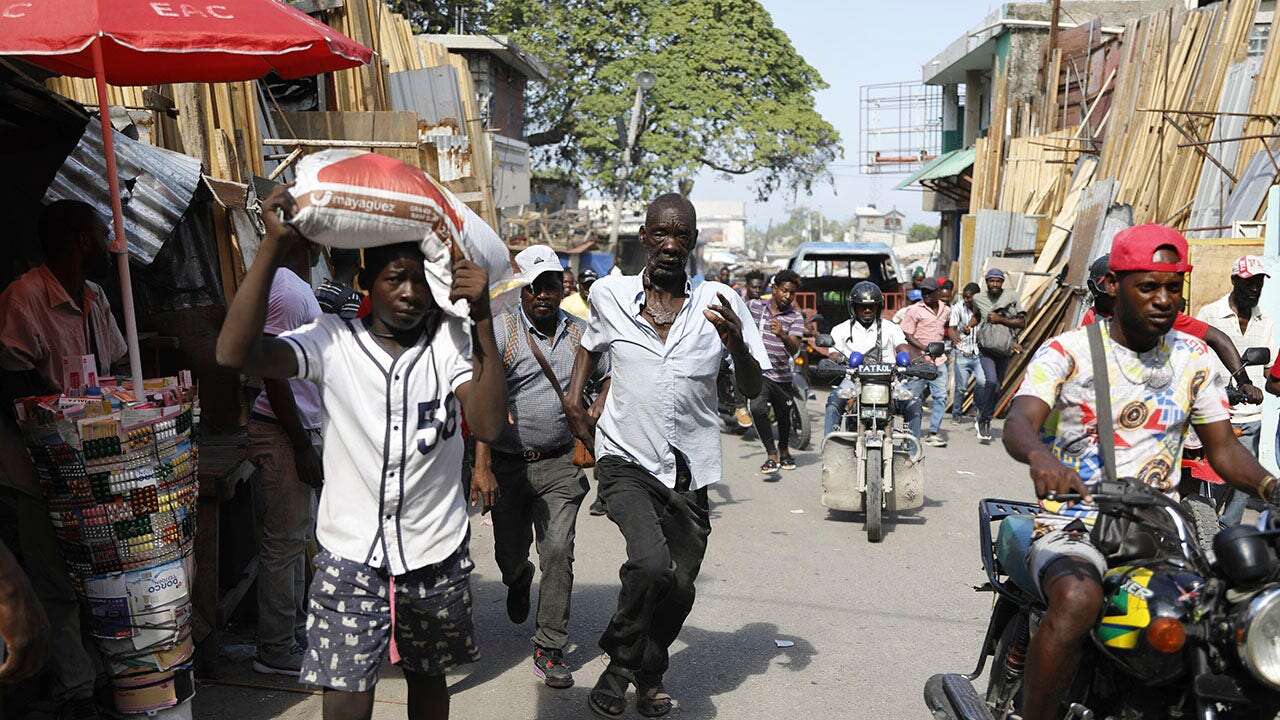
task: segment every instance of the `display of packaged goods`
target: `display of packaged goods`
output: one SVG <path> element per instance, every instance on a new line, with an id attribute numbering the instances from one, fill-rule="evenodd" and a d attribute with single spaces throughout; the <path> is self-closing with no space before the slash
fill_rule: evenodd
<path id="1" fill-rule="evenodd" d="M 17 399 L 15 408 L 59 544 L 75 589 L 89 611 L 90 630 L 110 671 L 118 710 L 130 714 L 182 708 L 193 692 L 189 664 L 192 655 L 190 578 L 194 576 L 192 557 L 196 528 L 198 492 L 198 449 L 192 433 L 197 406 L 189 372 L 179 376 L 144 380 L 143 397 L 138 400 L 115 378 L 94 378 L 95 386 L 77 389 L 80 394 Z"/>

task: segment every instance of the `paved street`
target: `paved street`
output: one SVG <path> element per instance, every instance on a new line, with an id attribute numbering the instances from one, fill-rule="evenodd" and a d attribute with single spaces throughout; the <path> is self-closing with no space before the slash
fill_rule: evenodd
<path id="1" fill-rule="evenodd" d="M 869 545 L 858 518 L 831 515 L 819 503 L 817 450 L 796 454 L 800 468 L 768 483 L 756 471 L 764 456 L 758 444 L 725 434 L 725 479 L 712 493 L 713 530 L 693 613 L 674 649 L 667 687 L 680 704 L 672 718 L 813 717 L 926 718 L 921 692 L 926 677 L 940 670 L 970 670 L 989 607 L 989 596 L 971 590 L 983 580 L 976 542 L 976 500 L 985 496 L 1027 497 L 1030 489 L 1024 470 L 1009 460 L 998 443 L 983 447 L 971 430 L 950 428 L 951 447 L 926 450 L 926 508 L 890 526 L 883 544 Z M 578 685 L 564 692 L 547 689 L 532 677 L 529 657 L 532 622 L 514 628 L 505 617 L 503 588 L 492 558 L 492 528 L 477 518 L 473 522 L 475 619 L 483 660 L 450 678 L 454 693 L 453 717 L 465 720 L 505 717 L 550 720 L 592 717 L 585 698 L 603 666 L 595 641 L 614 608 L 623 549 L 622 538 L 607 518 L 590 517 L 584 508 L 579 520 L 572 633 L 577 645 L 568 657 Z M 272 685 L 297 689 L 286 680 L 257 675 L 242 661 L 224 667 L 226 681 L 258 686 L 201 684 L 196 697 L 196 717 L 212 720 L 319 717 L 319 695 L 262 689 Z M 392 668 L 379 685 L 375 718 L 404 718 L 405 685 Z M 809 403 L 816 424 L 822 406 L 820 400 Z"/>

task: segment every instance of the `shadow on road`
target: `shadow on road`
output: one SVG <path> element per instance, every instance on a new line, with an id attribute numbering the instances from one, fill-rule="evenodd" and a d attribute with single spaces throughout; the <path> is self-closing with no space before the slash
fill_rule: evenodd
<path id="1" fill-rule="evenodd" d="M 687 625 L 680 634 L 677 646 L 686 645 L 672 654 L 666 687 L 678 701 L 680 717 L 700 720 L 718 715 L 713 699 L 736 689 L 752 676 L 766 673 L 777 660 L 778 667 L 793 672 L 805 671 L 816 652 L 810 641 L 782 633 L 774 623 L 752 622 L 734 631 L 713 631 Z M 542 720 L 591 717 L 586 698 L 608 662 L 595 645 L 616 607 L 618 584 L 575 584 L 570 630 L 571 640 L 577 647 L 566 657 L 575 677 L 575 687 L 562 691 L 538 686 L 535 718 Z M 470 674 L 451 685 L 453 694 L 482 685 L 517 667 L 528 666 L 530 684 L 540 682 L 532 676 L 530 640 L 537 606 L 526 623 L 514 627 L 505 616 L 505 587 L 496 579 L 473 577 L 476 633 L 482 656 Z M 634 697 L 629 697 L 629 716 L 634 716 Z M 696 604 L 691 618 L 696 622 L 699 610 Z M 538 588 L 535 584 L 533 596 L 536 602 Z M 516 715 L 528 717 L 522 708 Z M 779 640 L 790 646 L 777 647 Z"/>

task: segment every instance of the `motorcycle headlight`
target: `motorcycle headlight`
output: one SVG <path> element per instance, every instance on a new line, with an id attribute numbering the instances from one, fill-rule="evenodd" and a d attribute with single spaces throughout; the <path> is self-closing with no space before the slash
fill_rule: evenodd
<path id="1" fill-rule="evenodd" d="M 888 385 L 876 383 L 863 383 L 860 395 L 860 401 L 864 404 L 870 404 L 883 405 L 890 403 L 890 389 Z"/>
<path id="2" fill-rule="evenodd" d="M 1261 593 L 1252 599 L 1244 611 L 1242 619 L 1237 625 L 1237 649 L 1242 660 L 1255 677 L 1273 688 L 1280 689 L 1280 587 L 1274 587 Z"/>

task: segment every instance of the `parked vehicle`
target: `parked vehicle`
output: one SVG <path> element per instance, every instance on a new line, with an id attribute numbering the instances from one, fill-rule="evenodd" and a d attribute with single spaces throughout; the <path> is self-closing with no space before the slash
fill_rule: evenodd
<path id="1" fill-rule="evenodd" d="M 808 387 L 800 376 L 797 368 L 797 381 L 793 383 L 791 401 L 789 407 L 791 422 L 791 431 L 788 444 L 791 449 L 799 451 L 807 450 L 811 444 L 812 434 L 811 425 L 806 403 Z M 718 404 L 718 411 L 725 428 L 731 432 L 739 434 L 745 433 L 748 429 L 738 425 L 735 414 L 736 403 L 733 372 L 729 359 L 724 358 L 717 378 Z M 775 421 L 772 410 L 770 410 L 770 420 Z"/>
<path id="2" fill-rule="evenodd" d="M 1104 607 L 1068 694 L 1064 717 L 1135 720 L 1180 717 L 1202 720 L 1252 718 L 1274 720 L 1280 707 L 1280 519 L 1265 515 L 1260 527 L 1238 526 L 1220 531 L 1206 547 L 1208 535 L 1184 505 L 1138 481 L 1102 481 L 1092 494 L 1101 522 L 1111 519 L 1129 520 L 1131 528 L 1103 580 Z M 1019 715 L 1028 644 L 1036 632 L 1045 608 L 1024 565 L 1038 504 L 986 498 L 979 503 L 980 548 L 988 582 L 977 590 L 994 592 L 995 602 L 975 671 L 969 675 L 941 674 L 928 679 L 924 699 L 936 719 L 1003 720 Z M 970 683 L 981 676 L 989 657 L 991 662 L 985 698 Z M 1059 495 L 1057 500 L 1079 500 L 1079 495 Z"/>
<path id="3" fill-rule="evenodd" d="M 829 509 L 864 513 L 864 527 L 870 542 L 880 542 L 883 537 L 883 517 L 902 511 L 917 509 L 923 505 L 922 445 L 916 437 L 895 426 L 898 401 L 911 401 L 912 396 L 905 386 L 906 377 L 934 379 L 938 372 L 936 366 L 928 362 L 908 366 L 904 352 L 897 363 L 864 363 L 861 355 L 855 352 L 844 365 L 827 358 L 819 361 L 815 375 L 827 377 L 848 377 L 852 382 L 834 390 L 849 401 L 838 429 L 825 435 L 822 446 L 822 504 Z M 937 357 L 944 353 L 943 343 L 935 342 L 928 345 L 928 356 Z M 830 336 L 820 336 L 817 344 L 825 348 L 833 345 Z"/>
<path id="4" fill-rule="evenodd" d="M 800 293 L 815 293 L 819 333 L 829 333 L 833 327 L 849 318 L 847 295 L 857 281 L 870 280 L 881 288 L 886 300 L 885 311 L 889 316 L 905 303 L 905 295 L 901 284 L 906 276 L 892 247 L 883 243 L 849 243 L 811 242 L 801 244 L 788 262 L 788 268 L 798 273 L 801 278 Z"/>

